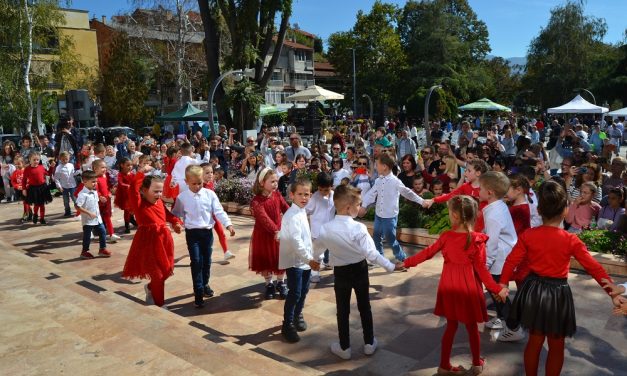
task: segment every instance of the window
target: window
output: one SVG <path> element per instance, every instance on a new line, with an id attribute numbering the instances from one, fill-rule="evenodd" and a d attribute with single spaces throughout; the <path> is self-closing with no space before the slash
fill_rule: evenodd
<path id="1" fill-rule="evenodd" d="M 272 81 L 283 81 L 282 75 L 281 72 L 273 72 L 271 78 Z"/>
<path id="2" fill-rule="evenodd" d="M 306 51 L 302 50 L 296 50 L 295 53 L 295 59 L 298 61 L 305 61 L 307 60 Z"/>

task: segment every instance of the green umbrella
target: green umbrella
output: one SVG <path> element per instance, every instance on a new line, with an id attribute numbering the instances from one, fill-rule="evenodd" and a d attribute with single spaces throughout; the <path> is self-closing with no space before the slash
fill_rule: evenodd
<path id="1" fill-rule="evenodd" d="M 278 107 L 274 105 L 266 104 L 261 104 L 260 109 L 259 116 L 262 117 L 264 116 L 276 114 L 283 113 L 287 112 L 287 109 L 283 109 Z"/>
<path id="2" fill-rule="evenodd" d="M 511 109 L 507 107 L 494 102 L 486 98 L 483 98 L 475 102 L 458 107 L 459 110 L 466 111 L 500 111 L 511 112 Z"/>
<path id="3" fill-rule="evenodd" d="M 182 108 L 173 112 L 157 117 L 157 120 L 166 121 L 178 121 L 191 120 L 187 117 L 203 112 L 201 110 L 195 107 L 189 102 Z"/>

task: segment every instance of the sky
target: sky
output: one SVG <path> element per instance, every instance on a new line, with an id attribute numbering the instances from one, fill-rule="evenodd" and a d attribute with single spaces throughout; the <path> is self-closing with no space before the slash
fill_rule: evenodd
<path id="1" fill-rule="evenodd" d="M 468 0 L 479 19 L 485 22 L 488 28 L 492 55 L 508 58 L 525 56 L 530 42 L 548 22 L 551 8 L 564 4 L 565 0 Z M 368 13 L 375 0 L 293 0 L 293 14 L 290 22 L 298 24 L 301 29 L 320 36 L 325 42 L 329 35 L 337 31 L 348 31 L 354 26 L 357 12 L 361 9 Z M 605 18 L 608 28 L 605 41 L 609 43 L 615 43 L 622 40 L 624 30 L 627 26 L 627 0 L 586 0 L 585 5 L 586 15 Z M 131 9 L 131 1 L 125 0 L 71 0 L 71 8 L 88 10 L 91 16 L 99 18 L 104 14 L 108 17 Z M 403 6 L 406 0 L 383 0 Z"/>

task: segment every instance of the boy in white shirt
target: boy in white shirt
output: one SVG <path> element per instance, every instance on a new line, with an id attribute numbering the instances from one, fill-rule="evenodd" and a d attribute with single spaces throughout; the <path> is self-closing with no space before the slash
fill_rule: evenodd
<path id="1" fill-rule="evenodd" d="M 72 215 L 69 203 L 70 198 L 73 202 L 76 206 L 76 199 L 74 195 L 76 187 L 76 182 L 74 175 L 75 170 L 73 164 L 69 162 L 70 158 L 69 153 L 64 151 L 59 154 L 59 163 L 56 168 L 54 176 L 54 180 L 58 189 L 62 193 L 65 212 L 63 217 L 71 217 Z"/>
<path id="2" fill-rule="evenodd" d="M 307 213 L 310 217 L 312 242 L 315 243 L 319 233 L 320 227 L 334 218 L 335 214 L 335 209 L 333 201 L 333 177 L 328 173 L 323 172 L 318 174 L 317 178 L 317 190 L 312 196 L 305 208 Z M 316 283 L 320 281 L 320 273 L 314 270 L 311 274 L 311 282 Z M 329 265 L 329 252 L 326 250 L 322 259 L 325 267 Z"/>
<path id="3" fill-rule="evenodd" d="M 311 182 L 306 179 L 298 179 L 290 188 L 291 206 L 282 217 L 281 229 L 279 233 L 279 269 L 284 269 L 286 273 L 288 291 L 284 306 L 284 319 L 281 331 L 284 338 L 291 343 L 299 342 L 300 338 L 297 332 L 306 330 L 307 326 L 302 314 L 304 304 L 309 288 L 311 269 L 318 270 L 320 265 L 313 257 L 312 239 L 305 207 L 311 198 Z"/>
<path id="4" fill-rule="evenodd" d="M 212 297 L 214 293 L 209 284 L 213 238 L 214 216 L 229 230 L 231 236 L 235 235 L 234 229 L 216 194 L 211 190 L 203 188 L 203 169 L 195 164 L 186 168 L 185 173 L 187 190 L 180 192 L 173 207 L 173 214 L 183 219 L 184 223 L 186 240 L 191 262 L 191 270 L 196 308 L 204 307 L 204 296 Z"/>
<path id="5" fill-rule="evenodd" d="M 385 236 L 389 244 L 391 244 L 395 258 L 399 261 L 404 261 L 406 256 L 399 243 L 396 237 L 396 232 L 399 209 L 399 195 L 400 195 L 423 206 L 424 200 L 412 190 L 408 188 L 392 173 L 395 163 L 393 159 L 385 153 L 381 153 L 376 162 L 376 169 L 379 175 L 375 182 L 374 186 L 363 197 L 362 208 L 359 214 L 362 217 L 366 212 L 366 208 L 370 205 L 376 202 L 376 207 L 373 236 L 374 243 L 378 252 L 383 256 L 382 237 Z"/>
<path id="6" fill-rule="evenodd" d="M 315 250 L 314 257 L 326 249 L 330 250 L 330 261 L 334 268 L 334 289 L 336 297 L 339 340 L 331 345 L 331 351 L 340 358 L 347 360 L 351 358 L 349 317 L 351 294 L 354 288 L 361 319 L 364 341 L 364 353 L 371 356 L 377 348 L 377 342 L 374 336 L 373 321 L 369 298 L 368 262 L 375 263 L 381 266 L 389 272 L 403 268 L 397 267 L 376 250 L 375 245 L 364 224 L 352 220 L 360 211 L 361 199 L 360 190 L 349 185 L 339 185 L 334 192 L 334 203 L 336 210 L 335 218 L 321 227 Z"/>
<path id="7" fill-rule="evenodd" d="M 100 214 L 98 192 L 96 191 L 97 175 L 94 171 L 89 170 L 82 173 L 82 178 L 84 187 L 78 195 L 76 205 L 81 215 L 81 221 L 83 229 L 83 234 L 82 251 L 80 257 L 82 259 L 93 259 L 94 257 L 89 251 L 92 233 L 96 228 L 99 234 L 100 247 L 98 255 L 104 257 L 111 257 L 111 252 L 106 249 L 106 231 Z"/>
<path id="8" fill-rule="evenodd" d="M 488 203 L 482 210 L 485 224 L 484 231 L 489 237 L 486 246 L 486 266 L 495 281 L 499 282 L 505 260 L 517 242 L 517 236 L 511 215 L 503 199 L 507 192 L 510 184 L 506 175 L 500 172 L 489 171 L 479 176 L 480 188 L 479 199 Z M 493 298 L 496 309 L 497 316 L 484 325 L 491 329 L 503 329 L 505 320 L 508 316 L 511 303 L 508 298 L 505 303 Z"/>
<path id="9" fill-rule="evenodd" d="M 172 171 L 172 175 L 171 188 L 174 188 L 177 184 L 179 187 L 179 194 L 188 189 L 186 182 L 186 168 L 190 165 L 199 165 L 198 161 L 192 157 L 193 150 L 193 146 L 189 143 L 185 143 L 180 147 L 181 158 L 176 162 Z"/>

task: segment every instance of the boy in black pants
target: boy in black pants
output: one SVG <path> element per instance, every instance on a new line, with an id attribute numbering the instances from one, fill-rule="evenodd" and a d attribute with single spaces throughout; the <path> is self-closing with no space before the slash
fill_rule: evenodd
<path id="1" fill-rule="evenodd" d="M 365 355 L 371 355 L 376 351 L 377 342 L 374 336 L 373 321 L 369 298 L 369 291 L 368 262 L 375 263 L 390 271 L 403 269 L 396 266 L 377 251 L 373 241 L 364 224 L 352 220 L 359 213 L 361 202 L 360 190 L 351 186 L 339 185 L 334 192 L 334 203 L 336 210 L 335 218 L 321 227 L 314 257 L 318 256 L 327 248 L 330 252 L 330 262 L 334 267 L 334 288 L 336 297 L 338 329 L 340 342 L 331 344 L 331 352 L 343 359 L 347 360 L 351 358 L 349 318 L 351 294 L 354 289 L 361 318 L 364 340 L 364 351 Z"/>

